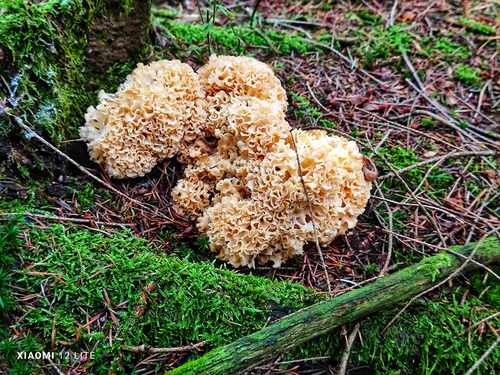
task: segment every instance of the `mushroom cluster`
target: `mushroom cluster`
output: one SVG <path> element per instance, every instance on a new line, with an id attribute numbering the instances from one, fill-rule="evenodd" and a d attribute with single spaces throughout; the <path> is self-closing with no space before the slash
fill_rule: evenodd
<path id="1" fill-rule="evenodd" d="M 354 227 L 370 196 L 371 183 L 363 176 L 364 159 L 355 143 L 319 130 L 292 129 L 285 118 L 287 103 L 285 91 L 269 66 L 250 57 L 211 56 L 208 63 L 195 72 L 189 66 L 178 61 L 161 61 L 138 66 L 114 95 L 101 94 L 99 106 L 89 108 L 81 135 L 88 143 L 91 157 L 103 165 L 111 176 L 117 178 L 141 176 L 149 172 L 159 160 L 176 156 L 185 166 L 184 174 L 172 191 L 172 201 L 178 213 L 196 222 L 200 232 L 207 234 L 211 250 L 218 253 L 219 258 L 237 267 L 243 266 L 254 267 L 256 261 L 263 263 L 271 260 L 276 268 L 293 255 L 301 254 L 306 243 L 318 239 L 321 244 L 328 244 L 337 236 Z"/>

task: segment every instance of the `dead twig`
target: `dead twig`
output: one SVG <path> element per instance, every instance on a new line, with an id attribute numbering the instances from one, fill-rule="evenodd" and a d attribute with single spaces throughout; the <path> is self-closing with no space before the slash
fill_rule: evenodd
<path id="1" fill-rule="evenodd" d="M 88 170 L 73 159 L 54 146 L 49 142 L 39 135 L 31 128 L 24 123 L 20 118 L 16 116 L 12 116 L 19 127 L 20 127 L 30 135 L 50 149 L 65 159 L 73 165 L 80 171 L 119 196 L 124 198 L 135 204 L 140 207 L 148 211 L 151 211 L 160 216 L 172 222 L 173 223 L 174 221 L 152 207 L 129 196 L 95 175 Z"/>
<path id="2" fill-rule="evenodd" d="M 488 316 L 488 317 L 482 319 L 476 323 L 469 327 L 460 334 L 460 336 L 461 336 L 468 332 L 472 330 L 476 327 L 500 315 L 500 312 L 497 312 L 493 314 Z"/>
<path id="3" fill-rule="evenodd" d="M 479 99 L 478 97 L 478 102 L 473 118 L 475 118 L 479 115 L 484 98 L 485 92 L 489 84 L 490 84 L 491 80 L 488 80 L 483 86 L 480 92 Z"/>
<path id="4" fill-rule="evenodd" d="M 321 108 L 326 112 L 323 116 L 327 116 L 333 112 L 331 111 L 329 111 L 318 99 L 314 93 L 308 81 L 306 81 L 306 85 L 308 89 L 309 92 L 314 100 L 318 105 Z"/>
<path id="5" fill-rule="evenodd" d="M 451 152 L 447 154 L 440 156 L 433 157 L 400 169 L 396 173 L 403 174 L 414 169 L 422 166 L 440 161 L 451 158 L 457 158 L 471 156 L 495 156 L 498 152 L 489 150 L 491 151 L 473 151 L 455 152 Z M 381 180 L 391 177 L 394 177 L 395 175 L 392 171 L 380 177 Z"/>
<path id="6" fill-rule="evenodd" d="M 326 266 L 322 250 L 320 245 L 317 231 L 317 227 L 315 222 L 311 203 L 305 183 L 303 179 L 301 167 L 300 163 L 300 159 L 298 151 L 293 133 L 290 131 L 292 142 L 293 147 L 296 155 L 296 159 L 298 168 L 298 172 L 304 192 L 310 213 L 315 239 L 315 243 L 322 265 L 326 280 L 328 291 L 331 297 L 332 293 L 331 285 L 328 272 Z"/>
<path id="7" fill-rule="evenodd" d="M 393 243 L 393 212 L 386 200 L 383 200 L 383 202 L 386 207 L 388 217 L 389 225 L 387 252 L 386 260 L 385 260 L 383 268 L 380 272 L 380 276 L 384 275 L 388 270 L 390 263 L 392 255 Z M 384 198 L 384 195 L 378 183 L 375 181 L 375 186 L 380 195 Z"/>
<path id="8" fill-rule="evenodd" d="M 398 4 L 398 0 L 395 0 L 391 9 L 389 17 L 387 24 L 387 26 L 393 26 L 395 21 Z"/>
<path id="9" fill-rule="evenodd" d="M 56 221 L 64 221 L 76 223 L 87 224 L 91 224 L 107 226 L 130 227 L 134 224 L 120 223 L 99 221 L 95 221 L 91 219 L 76 218 L 56 216 L 38 214 L 27 212 L 23 212 L 21 213 L 0 213 L 0 220 L 3 220 L 2 216 L 7 218 L 19 216 L 25 216 L 40 219 L 44 219 Z"/>
<path id="10" fill-rule="evenodd" d="M 163 353 L 173 353 L 191 351 L 196 350 L 200 350 L 204 346 L 206 342 L 200 342 L 195 344 L 178 347 L 162 348 L 158 348 L 152 347 L 148 345 L 143 344 L 138 346 L 127 346 L 125 345 L 121 347 L 122 350 L 131 352 L 136 353 L 148 353 L 152 354 Z"/>
<path id="11" fill-rule="evenodd" d="M 351 349 L 355 339 L 358 334 L 360 328 L 360 324 L 358 321 L 348 337 L 345 349 L 342 355 L 342 356 L 339 368 L 337 375 L 345 375 L 346 373 L 348 361 L 350 354 Z"/>
<path id="12" fill-rule="evenodd" d="M 496 340 L 493 343 L 483 354 L 479 359 L 465 374 L 466 375 L 472 375 L 474 372 L 481 364 L 493 351 L 496 347 L 500 341 L 500 336 L 497 336 Z"/>

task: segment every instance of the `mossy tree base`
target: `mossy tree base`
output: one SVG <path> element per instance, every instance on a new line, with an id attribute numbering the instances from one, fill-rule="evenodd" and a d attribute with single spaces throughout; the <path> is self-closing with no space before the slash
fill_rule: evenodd
<path id="1" fill-rule="evenodd" d="M 367 315 L 375 313 L 408 299 L 436 284 L 457 270 L 463 264 L 463 259 L 449 253 L 440 253 L 422 261 L 364 287 L 344 294 L 328 301 L 318 303 L 298 311 L 263 329 L 225 346 L 216 349 L 196 360 L 187 363 L 170 372 L 170 374 L 228 374 L 239 373 L 275 356 L 297 347 L 305 342 L 328 332 L 342 325 L 359 319 Z M 500 263 L 500 241 L 496 238 L 488 238 L 476 244 L 470 244 L 454 250 L 467 257 L 474 251 L 474 259 L 485 264 Z M 468 261 L 463 270 L 477 269 L 477 264 Z"/>
<path id="2" fill-rule="evenodd" d="M 76 138 L 78 129 L 82 124 L 85 111 L 88 106 L 95 103 L 96 90 L 114 90 L 146 51 L 149 44 L 150 18 L 150 0 L 119 0 L 51 1 L 37 2 L 18 0 L 0 0 L 0 67 L 4 81 L 0 82 L 0 97 L 5 96 L 4 107 L 0 108 L 0 138 L 20 134 L 5 111 L 21 117 L 35 129 L 43 132 L 51 141 L 58 143 L 69 138 Z"/>

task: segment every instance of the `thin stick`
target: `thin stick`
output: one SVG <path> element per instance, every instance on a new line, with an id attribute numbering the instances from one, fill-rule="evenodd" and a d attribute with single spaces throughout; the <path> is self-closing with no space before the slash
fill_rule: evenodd
<path id="1" fill-rule="evenodd" d="M 420 79 L 420 78 L 417 73 L 406 52 L 402 52 L 402 57 L 413 76 L 416 82 L 418 87 L 422 92 L 423 93 L 425 93 L 425 87 Z M 439 103 L 435 108 L 440 107 Z"/>
<path id="2" fill-rule="evenodd" d="M 121 223 L 110 222 L 96 221 L 89 219 L 76 218 L 56 216 L 46 215 L 27 212 L 15 213 L 12 212 L 8 213 L 0 213 L 0 217 L 25 216 L 31 217 L 39 219 L 44 219 L 58 221 L 65 221 L 77 223 L 88 224 L 93 224 L 107 226 L 111 226 L 128 227 L 133 226 L 133 224 Z M 0 218 L 1 221 L 5 219 Z"/>
<path id="3" fill-rule="evenodd" d="M 316 222 L 315 224 L 312 208 L 307 189 L 305 183 L 303 179 L 301 167 L 300 163 L 300 159 L 293 133 L 290 131 L 293 146 L 295 151 L 297 164 L 298 168 L 298 172 L 304 192 L 310 213 L 315 239 L 315 243 L 322 265 L 326 280 L 328 291 L 330 296 L 332 295 L 332 291 L 329 276 L 324 259 L 323 253 L 321 247 L 319 243 L 319 239 L 317 231 Z"/>
<path id="4" fill-rule="evenodd" d="M 388 247 L 386 259 L 383 267 L 381 271 L 380 270 L 380 275 L 384 275 L 388 270 L 390 263 L 392 255 L 393 243 L 393 214 L 392 210 L 386 200 L 382 200 L 386 208 L 389 220 L 389 229 L 388 236 L 389 234 L 388 243 Z M 378 183 L 375 181 L 375 186 L 380 195 L 385 197 Z"/>
<path id="5" fill-rule="evenodd" d="M 267 18 L 266 21 L 267 23 L 278 24 L 293 24 L 310 26 L 314 26 L 321 27 L 325 25 L 323 23 L 307 21 L 289 19 L 281 18 Z"/>
<path id="6" fill-rule="evenodd" d="M 394 25 L 397 8 L 398 4 L 398 0 L 395 0 L 391 9 L 390 15 L 389 18 L 387 25 L 388 26 L 392 26 Z"/>
<path id="7" fill-rule="evenodd" d="M 497 336 L 496 340 L 493 343 L 483 354 L 479 359 L 465 374 L 466 375 L 472 375 L 473 373 L 481 364 L 493 351 L 496 347 L 500 341 L 500 336 Z"/>
<path id="8" fill-rule="evenodd" d="M 255 16 L 258 8 L 260 4 L 261 0 L 256 0 L 252 12 L 250 19 L 250 26 L 252 26 L 253 28 L 254 20 Z"/>
<path id="9" fill-rule="evenodd" d="M 149 353 L 153 354 L 162 353 L 172 353 L 189 351 L 201 349 L 205 344 L 205 342 L 200 342 L 195 344 L 184 346 L 179 347 L 163 348 L 159 348 L 151 347 L 147 345 L 143 344 L 138 346 L 127 346 L 125 345 L 121 347 L 122 350 L 131 352 L 136 353 Z"/>
<path id="10" fill-rule="evenodd" d="M 467 107 L 486 120 L 492 124 L 498 127 L 499 124 L 495 121 L 483 113 L 484 112 L 479 111 L 466 101 L 464 100 L 460 97 L 456 95 L 453 95 L 454 97 Z M 474 127 L 476 130 L 485 132 L 487 130 L 482 129 L 478 127 Z M 493 133 L 492 135 L 490 131 L 487 135 L 493 136 Z M 499 137 L 500 137 L 500 136 L 496 136 Z"/>
<path id="11" fill-rule="evenodd" d="M 25 124 L 19 117 L 13 116 L 17 124 L 23 129 L 30 135 L 68 161 L 85 174 L 118 195 L 149 211 L 152 209 L 147 205 L 131 197 L 117 189 L 92 173 L 73 159 L 61 151 L 35 132 L 34 130 Z M 161 215 L 172 222 L 174 221 L 164 215 Z M 155 214 L 161 214 L 155 210 Z"/>
<path id="12" fill-rule="evenodd" d="M 318 99 L 310 86 L 309 82 L 306 81 L 306 85 L 308 89 L 309 92 L 313 98 L 320 108 L 322 108 L 326 113 L 323 115 L 326 116 L 332 113 L 332 111 L 329 111 Z"/>
<path id="13" fill-rule="evenodd" d="M 469 156 L 495 156 L 498 152 L 490 150 L 488 151 L 473 151 L 455 152 L 451 152 L 447 154 L 430 158 L 416 163 L 398 170 L 397 173 L 402 174 L 409 171 L 422 166 L 433 163 L 450 158 L 457 158 Z M 392 172 L 391 172 L 383 176 L 379 177 L 380 180 L 395 176 L 396 175 Z"/>
<path id="14" fill-rule="evenodd" d="M 322 356 L 318 357 L 313 357 L 301 359 L 286 361 L 281 361 L 277 363 L 281 365 L 286 364 L 291 364 L 298 363 L 315 361 L 319 361 L 327 359 L 331 359 L 330 358 L 329 356 Z"/>
<path id="15" fill-rule="evenodd" d="M 484 96 L 486 89 L 491 81 L 489 79 L 483 86 L 480 92 L 480 94 L 478 100 L 478 104 L 476 108 L 475 112 L 473 116 L 474 119 L 479 115 L 484 98 Z"/>
<path id="16" fill-rule="evenodd" d="M 497 312 L 493 314 L 488 316 L 488 317 L 482 319 L 473 325 L 469 327 L 461 333 L 460 334 L 459 336 L 461 336 L 473 329 L 479 325 L 486 322 L 491 319 L 495 318 L 500 315 L 500 312 Z"/>
<path id="17" fill-rule="evenodd" d="M 343 352 L 339 368 L 337 375 L 345 375 L 346 373 L 348 361 L 350 354 L 351 349 L 355 339 L 359 331 L 360 327 L 360 323 L 358 322 L 353 329 L 348 338 L 344 352 Z"/>
<path id="18" fill-rule="evenodd" d="M 378 151 L 380 147 L 384 144 L 391 134 L 392 130 L 390 129 L 386 131 L 383 137 L 380 141 L 376 146 L 374 150 L 377 151 Z"/>

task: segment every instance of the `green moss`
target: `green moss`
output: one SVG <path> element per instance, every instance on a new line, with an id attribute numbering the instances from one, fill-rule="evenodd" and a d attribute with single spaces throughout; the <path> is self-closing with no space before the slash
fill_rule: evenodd
<path id="1" fill-rule="evenodd" d="M 399 55 L 403 52 L 408 52 L 412 39 L 411 35 L 405 30 L 405 26 L 402 24 L 398 24 L 385 29 L 383 26 L 377 26 L 372 28 L 365 38 L 365 41 L 358 47 L 357 52 L 363 62 L 367 65 L 371 65 L 378 59 L 386 59 L 392 56 Z"/>
<path id="2" fill-rule="evenodd" d="M 426 129 L 432 129 L 436 128 L 437 123 L 435 119 L 428 117 L 424 117 L 426 118 L 422 118 L 420 122 L 421 126 Z"/>
<path id="3" fill-rule="evenodd" d="M 471 85 L 478 85 L 481 81 L 480 74 L 480 70 L 464 64 L 460 64 L 455 67 L 454 76 L 460 81 L 466 84 Z"/>
<path id="4" fill-rule="evenodd" d="M 210 347 L 228 342 L 262 327 L 270 316 L 276 317 L 317 300 L 311 291 L 297 284 L 272 281 L 261 277 L 241 275 L 223 269 L 219 269 L 208 263 L 192 263 L 163 253 L 126 231 L 107 236 L 87 230 L 72 230 L 57 224 L 44 230 L 31 228 L 29 232 L 30 248 L 21 248 L 16 255 L 22 262 L 12 276 L 16 278 L 16 285 L 27 294 L 38 293 L 42 282 L 45 286 L 45 293 L 36 298 L 37 308 L 33 309 L 18 306 L 18 313 L 24 318 L 12 323 L 12 327 L 26 333 L 20 337 L 5 337 L 0 346 L 9 363 L 15 363 L 15 349 L 30 337 L 47 349 L 50 345 L 53 323 L 56 334 L 56 342 L 73 342 L 79 326 L 89 318 L 105 312 L 105 292 L 109 297 L 117 318 L 116 324 L 106 312 L 98 323 L 92 324 L 90 333 L 82 329 L 80 339 L 71 348 L 82 350 L 98 344 L 95 350 L 95 360 L 86 364 L 95 373 L 107 373 L 108 368 L 117 368 L 120 372 L 130 371 L 133 355 L 119 350 L 121 345 L 139 345 L 143 343 L 158 347 L 168 347 L 203 341 Z M 109 329 L 113 330 L 114 338 L 111 346 L 107 339 Z M 32 271 L 42 272 L 35 275 Z"/>
<path id="5" fill-rule="evenodd" d="M 93 207 L 94 205 L 95 194 L 93 185 L 89 183 L 85 183 L 81 188 L 76 191 L 76 194 L 77 200 L 81 210 L 87 210 Z"/>
<path id="6" fill-rule="evenodd" d="M 323 118 L 318 121 L 318 125 L 325 128 L 331 129 L 335 129 L 337 126 L 335 122 L 328 119 L 325 119 Z"/>
<path id="7" fill-rule="evenodd" d="M 19 228 L 16 221 L 12 221 L 0 224 L 0 312 L 8 311 L 13 307 L 14 301 L 12 298 L 9 285 L 12 281 L 8 271 L 14 263 L 15 259 L 13 255 L 19 244 L 18 236 Z"/>
<path id="8" fill-rule="evenodd" d="M 210 24 L 195 24 L 172 21 L 157 14 L 157 22 L 164 27 L 166 31 L 176 38 L 176 40 L 189 46 L 190 49 L 202 47 L 207 48 L 209 40 L 215 50 L 236 55 L 245 53 L 250 49 L 256 47 L 268 47 L 281 53 L 285 54 L 289 54 L 293 52 L 304 53 L 318 49 L 307 42 L 307 40 L 296 34 L 290 34 L 270 29 L 259 29 L 243 26 L 227 26 L 221 27 Z"/>
<path id="9" fill-rule="evenodd" d="M 367 9 L 363 9 L 356 12 L 351 13 L 352 15 L 353 16 L 361 21 L 363 25 L 372 26 L 380 25 L 383 20 L 383 18 L 379 15 L 374 13 Z"/>
<path id="10" fill-rule="evenodd" d="M 361 332 L 363 339 L 363 345 L 357 343 L 352 349 L 351 360 L 359 366 L 364 365 L 369 366 L 374 374 L 386 374 L 389 369 L 400 375 L 409 374 L 462 374 L 475 363 L 491 344 L 494 337 L 478 337 L 475 333 L 469 342 L 468 334 L 463 334 L 468 327 L 467 321 L 476 322 L 492 313 L 491 308 L 487 308 L 478 298 L 469 298 L 462 305 L 458 293 L 454 293 L 451 300 L 446 297 L 439 301 L 420 300 L 414 303 L 414 310 L 406 312 L 389 328 L 385 335 L 381 334 L 382 330 L 396 311 L 371 318 L 363 322 Z M 481 365 L 478 373 L 495 373 L 494 366 L 500 359 L 500 352 L 496 351 Z M 496 319 L 492 323 L 498 326 L 500 320 Z"/>
<path id="11" fill-rule="evenodd" d="M 462 17 L 460 18 L 459 19 L 459 23 L 463 26 L 469 31 L 480 34 L 487 35 L 493 35 L 497 32 L 494 26 L 488 25 L 478 21 L 471 19 L 463 17 Z"/>
<path id="12" fill-rule="evenodd" d="M 437 38 L 437 39 L 427 37 L 422 39 L 423 51 L 424 56 L 431 56 L 435 55 L 440 60 L 444 60 L 449 62 L 456 61 L 462 61 L 472 56 L 472 53 L 469 48 L 463 45 L 454 42 L 450 39 L 446 37 Z"/>
<path id="13" fill-rule="evenodd" d="M 308 98 L 299 94 L 294 92 L 290 92 L 289 95 L 294 109 L 293 112 L 298 119 L 307 121 L 311 125 L 317 125 L 322 116 L 322 113 L 316 107 L 312 105 Z M 332 126 L 334 124 L 330 121 L 326 120 L 321 123 L 324 125 L 328 125 Z"/>
<path id="14" fill-rule="evenodd" d="M 74 342 L 65 349 L 76 351 L 94 350 L 95 359 L 84 364 L 89 373 L 129 373 L 143 357 L 120 350 L 120 346 L 146 344 L 158 347 L 176 346 L 206 340 L 208 348 L 226 343 L 265 326 L 269 318 L 275 319 L 305 305 L 318 301 L 320 297 L 300 285 L 236 273 L 215 267 L 209 263 L 194 263 L 167 255 L 126 230 L 107 236 L 92 231 L 71 229 L 58 225 L 43 229 L 27 228 L 15 224 L 0 229 L 3 247 L 11 256 L 0 258 L 2 269 L 8 280 L 13 280 L 23 294 L 35 296 L 30 302 L 35 308 L 19 304 L 3 322 L 23 333 L 16 337 L 6 325 L 0 326 L 0 348 L 13 374 L 28 374 L 39 371 L 43 362 L 20 362 L 15 360 L 16 350 L 37 351 L 50 349 L 51 333 L 55 332 L 56 350 L 61 350 L 63 342 Z M 461 373 L 475 362 L 491 342 L 491 334 L 479 338 L 474 334 L 469 344 L 467 335 L 460 335 L 467 327 L 492 313 L 492 309 L 473 296 L 460 303 L 462 290 L 456 288 L 449 300 L 444 294 L 438 302 L 420 299 L 396 321 L 382 338 L 381 331 L 398 310 L 394 309 L 362 321 L 363 345 L 357 342 L 352 349 L 351 360 L 354 366 L 366 365 L 377 375 L 391 370 L 403 374 L 448 374 Z M 286 354 L 285 360 L 329 355 L 338 363 L 344 343 L 337 331 Z M 425 265 L 432 274 L 433 267 L 446 265 L 451 258 L 444 254 Z M 488 373 L 499 359 L 496 352 L 482 364 L 481 371 Z M 87 329 L 80 330 L 80 339 L 75 341 L 77 327 L 96 315 L 101 317 Z M 24 230 L 31 247 L 19 246 L 19 230 Z M 106 306 L 107 293 L 117 322 L 112 319 Z M 9 300 L 3 296 L 9 287 L 0 289 L 3 301 Z M 109 344 L 109 330 L 113 333 L 113 345 Z M 65 369 L 64 361 L 55 361 L 60 368 Z M 479 288 L 484 287 L 481 277 L 477 283 Z M 166 370 L 159 364 L 155 372 Z M 498 318 L 489 322 L 497 327 Z M 40 294 L 40 284 L 45 290 Z"/>
<path id="15" fill-rule="evenodd" d="M 406 148 L 398 146 L 393 147 L 381 147 L 379 153 L 383 156 L 395 167 L 399 169 L 403 168 L 418 162 L 418 158 L 415 152 L 411 149 Z"/>

